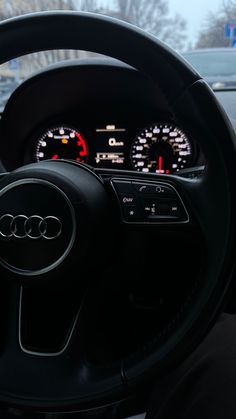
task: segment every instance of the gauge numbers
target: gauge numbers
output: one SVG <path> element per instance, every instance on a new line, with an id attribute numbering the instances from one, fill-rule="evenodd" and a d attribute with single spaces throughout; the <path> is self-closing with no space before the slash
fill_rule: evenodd
<path id="1" fill-rule="evenodd" d="M 156 123 L 142 130 L 136 138 L 135 138 L 131 147 L 131 162 L 134 169 L 141 172 L 147 173 L 152 172 L 160 174 L 170 174 L 181 170 L 189 166 L 192 156 L 192 147 L 190 142 L 184 132 L 175 126 L 169 123 Z"/>
<path id="2" fill-rule="evenodd" d="M 61 126 L 55 127 L 49 129 L 40 137 L 36 143 L 35 152 L 35 157 L 36 161 L 40 161 L 49 159 L 53 160 L 62 159 L 71 159 L 83 163 L 87 162 L 88 158 L 88 146 L 86 141 L 83 135 L 78 131 L 70 127 L 66 126 Z"/>

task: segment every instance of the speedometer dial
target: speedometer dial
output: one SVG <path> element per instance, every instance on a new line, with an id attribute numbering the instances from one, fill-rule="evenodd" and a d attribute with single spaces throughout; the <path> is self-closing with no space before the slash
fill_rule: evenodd
<path id="1" fill-rule="evenodd" d="M 88 156 L 88 147 L 85 139 L 83 135 L 78 131 L 72 128 L 65 126 L 60 126 L 48 129 L 39 139 L 36 144 L 35 155 L 36 161 L 39 161 L 49 159 L 55 160 L 58 159 L 72 159 L 83 163 L 87 162 Z"/>
<path id="2" fill-rule="evenodd" d="M 175 126 L 169 123 L 158 123 L 150 126 L 141 131 L 139 135 L 134 139 L 131 149 L 131 161 L 134 169 L 138 171 L 146 173 L 153 172 L 161 174 L 168 174 L 176 172 L 189 166 L 192 156 L 192 149 L 191 144 L 184 132 Z"/>

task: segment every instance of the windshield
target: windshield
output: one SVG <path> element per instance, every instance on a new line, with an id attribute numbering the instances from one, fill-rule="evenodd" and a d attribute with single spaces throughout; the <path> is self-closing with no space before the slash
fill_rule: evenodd
<path id="1" fill-rule="evenodd" d="M 196 51 L 192 53 L 183 53 L 184 57 L 190 62 L 203 77 L 235 76 L 236 80 L 236 49 L 229 52 L 227 48 L 226 51 L 218 52 L 213 52 L 207 49 L 206 52 L 198 52 Z"/>
<path id="2" fill-rule="evenodd" d="M 107 15 L 129 22 L 153 34 L 185 57 L 197 70 L 204 77 L 211 76 L 217 78 L 217 83 L 219 77 L 229 78 L 236 75 L 236 29 L 236 0 L 202 0 L 187 2 L 183 0 L 48 0 L 0 0 L 0 20 L 27 13 L 52 10 L 67 10 L 91 12 Z M 4 107 L 11 93 L 20 83 L 33 74 L 42 69 L 59 62 L 71 59 L 79 59 L 95 55 L 89 51 L 70 51 L 58 50 L 56 51 L 46 51 L 14 59 L 7 63 L 0 65 L 0 111 Z M 204 54 L 191 54 L 197 49 L 205 50 Z M 217 48 L 221 48 L 221 52 L 213 52 Z M 227 88 L 227 83 L 224 79 L 223 87 Z M 230 88 L 234 87 L 231 82 Z"/>

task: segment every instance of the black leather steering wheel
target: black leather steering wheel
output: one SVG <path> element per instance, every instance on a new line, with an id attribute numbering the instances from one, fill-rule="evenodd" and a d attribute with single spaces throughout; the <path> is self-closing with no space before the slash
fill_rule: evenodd
<path id="1" fill-rule="evenodd" d="M 122 399 L 138 387 L 181 360 L 198 344 L 213 324 L 224 306 L 234 270 L 236 231 L 236 157 L 233 131 L 226 116 L 209 87 L 189 65 L 164 44 L 152 36 L 133 26 L 111 18 L 87 13 L 67 12 L 47 12 L 27 15 L 0 22 L 0 59 L 2 63 L 18 56 L 33 52 L 54 49 L 78 49 L 91 51 L 111 56 L 125 62 L 139 70 L 160 86 L 176 120 L 197 138 L 206 156 L 207 166 L 201 178 L 193 180 L 170 175 L 166 176 L 111 170 L 98 170 L 69 161 L 47 161 L 22 167 L 12 172 L 1 175 L 0 192 L 0 215 L 1 233 L 0 244 L 1 276 L 4 282 L 11 282 L 9 294 L 9 311 L 2 321 L 5 339 L 0 349 L 0 400 L 9 405 L 26 406 L 42 410 L 81 409 L 99 406 Z M 75 322 L 64 350 L 54 355 L 36 354 L 22 349 L 19 339 L 19 324 L 20 286 L 25 283 L 32 285 L 38 281 L 57 280 L 58 276 L 68 281 L 70 271 L 78 259 L 78 250 L 89 256 L 88 263 L 92 265 L 103 256 L 99 252 L 98 234 L 102 225 L 103 239 L 109 243 L 111 226 L 129 228 L 134 225 L 149 229 L 168 229 L 170 225 L 184 226 L 193 222 L 197 223 L 204 237 L 206 249 L 206 263 L 197 289 L 161 338 L 149 344 L 145 349 L 105 367 L 91 365 L 85 361 L 82 328 L 79 315 Z M 141 211 L 142 193 L 141 188 L 150 188 L 151 199 L 167 200 L 172 207 L 171 214 L 146 214 Z M 134 199 L 132 210 L 127 211 L 123 198 L 126 193 Z M 86 282 L 86 274 L 77 278 Z M 87 309 L 85 297 L 82 311 Z"/>

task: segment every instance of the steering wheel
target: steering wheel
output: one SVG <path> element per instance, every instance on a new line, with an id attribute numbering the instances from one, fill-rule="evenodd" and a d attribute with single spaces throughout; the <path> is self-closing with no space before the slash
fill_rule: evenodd
<path id="1" fill-rule="evenodd" d="M 107 17 L 88 13 L 66 12 L 45 12 L 21 16 L 0 23 L 0 55 L 2 63 L 19 56 L 33 52 L 55 49 L 78 49 L 91 51 L 113 57 L 126 63 L 142 72 L 161 88 L 176 120 L 197 138 L 207 159 L 206 169 L 199 179 L 189 179 L 172 175 L 146 174 L 128 171 L 99 169 L 67 160 L 49 161 L 26 165 L 11 172 L 1 174 L 0 189 L 0 255 L 2 284 L 9 284 L 5 294 L 1 324 L 2 342 L 0 350 L 0 401 L 7 404 L 51 411 L 81 409 L 103 406 L 124 398 L 186 357 L 199 343 L 214 324 L 227 299 L 234 271 L 236 242 L 236 158 L 233 129 L 211 90 L 201 78 L 182 58 L 153 36 L 129 24 Z M 93 276 L 92 281 L 97 282 L 97 263 L 102 260 L 105 265 L 109 254 L 103 251 L 103 243 L 110 244 L 112 230 L 139 228 L 164 232 L 174 225 L 180 230 L 195 223 L 204 237 L 205 251 L 205 262 L 197 286 L 187 298 L 178 314 L 170 323 L 163 334 L 139 350 L 122 359 L 101 366 L 87 362 L 85 355 L 86 312 L 93 309 L 87 288 L 88 276 Z M 87 269 L 76 274 L 76 282 L 83 284 L 84 295 L 80 307 L 63 349 L 55 353 L 36 353 L 22 347 L 20 330 L 22 318 L 22 293 L 25 287 L 34 288 L 35 284 L 53 281 L 56 290 L 58 281 L 70 283 L 79 256 L 86 260 Z M 143 197 L 148 197 L 150 206 L 155 202 L 168 205 L 160 213 L 143 208 Z"/>

